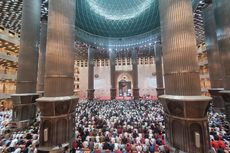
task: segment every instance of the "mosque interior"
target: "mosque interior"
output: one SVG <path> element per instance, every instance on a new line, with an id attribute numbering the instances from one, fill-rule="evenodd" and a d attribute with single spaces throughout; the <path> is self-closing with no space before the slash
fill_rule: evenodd
<path id="1" fill-rule="evenodd" d="M 135 144 L 136 150 L 131 152 L 151 152 L 150 147 L 153 143 L 156 152 L 189 153 L 207 153 L 212 150 L 217 152 L 221 149 L 226 152 L 230 151 L 230 88 L 229 78 L 230 44 L 230 5 L 229 0 L 0 0 L 0 130 L 0 151 L 14 148 L 15 153 L 23 152 L 23 147 L 18 147 L 20 139 L 15 135 L 23 133 L 32 127 L 35 132 L 30 132 L 31 138 L 25 136 L 26 142 L 31 141 L 24 149 L 32 148 L 32 152 L 72 152 L 81 148 L 87 148 L 96 152 L 102 142 L 105 147 L 106 140 L 97 142 L 104 128 L 103 124 L 107 125 L 104 136 L 109 138 L 110 152 L 123 151 L 121 146 L 111 150 L 112 144 L 126 145 L 123 149 L 128 153 L 127 147 L 128 143 Z M 151 142 L 139 142 L 130 138 L 130 142 L 123 143 L 123 136 L 127 139 L 126 132 L 121 133 L 122 140 L 111 141 L 117 136 L 107 136 L 108 132 L 119 136 L 120 126 L 129 133 L 147 133 L 146 139 Z M 87 143 L 91 144 L 91 139 L 95 138 L 94 150 L 89 145 L 73 149 L 74 144 L 83 141 L 81 130 L 82 126 L 90 133 L 95 133 L 95 137 L 88 134 Z M 161 139 L 162 142 L 152 143 L 152 139 Z M 99 128 L 90 128 L 91 124 Z M 147 119 L 141 118 L 142 113 Z M 149 148 L 144 151 L 145 145 Z M 153 137 L 152 130 L 156 132 Z M 17 143 L 13 141 L 17 137 Z M 129 114 L 125 109 L 130 110 Z M 119 113 L 114 113 L 115 109 Z M 138 129 L 143 128 L 142 132 Z M 81 140 L 78 135 L 80 132 Z M 164 146 L 168 148 L 163 150 Z"/>

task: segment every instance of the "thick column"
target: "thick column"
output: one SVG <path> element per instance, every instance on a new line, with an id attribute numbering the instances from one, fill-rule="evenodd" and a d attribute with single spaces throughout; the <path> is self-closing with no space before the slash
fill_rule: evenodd
<path id="1" fill-rule="evenodd" d="M 208 61 L 209 74 L 210 78 L 211 85 L 211 89 L 209 89 L 209 91 L 213 99 L 213 106 L 216 111 L 224 110 L 224 102 L 219 92 L 223 90 L 223 79 L 222 81 L 223 75 L 221 65 L 221 59 L 218 45 L 216 33 L 215 28 L 216 30 L 216 25 L 215 21 L 213 5 L 209 5 L 204 11 L 203 15 L 205 28 L 205 44 L 207 49 Z"/>
<path id="2" fill-rule="evenodd" d="M 219 0 L 215 0 L 213 1 L 215 8 L 214 12 L 215 14 L 216 23 L 217 31 L 217 35 L 218 43 L 221 55 L 222 61 L 222 69 L 224 69 L 223 81 L 224 91 L 219 92 L 222 94 L 222 95 L 225 102 L 225 111 L 227 119 L 230 122 L 230 77 L 230 32 L 230 22 L 229 18 L 230 14 L 230 4 L 228 0 L 224 0 L 218 1 Z"/>
<path id="3" fill-rule="evenodd" d="M 165 86 L 165 95 L 160 96 L 165 112 L 166 120 L 166 134 L 168 143 L 172 146 L 171 149 L 177 152 L 181 151 L 191 153 L 206 153 L 209 149 L 209 138 L 208 129 L 207 110 L 211 97 L 200 96 L 201 92 L 198 61 L 197 57 L 196 48 L 195 32 L 194 28 L 193 19 L 192 4 L 191 0 L 161 0 L 160 3 L 161 29 L 164 68 Z"/>
<path id="4" fill-rule="evenodd" d="M 27 125 L 34 120 L 36 116 L 36 112 L 35 99 L 38 98 L 38 94 L 36 94 L 37 69 L 38 59 L 38 51 L 40 22 L 40 13 L 41 1 L 35 0 L 23 0 L 22 19 L 22 25 L 20 43 L 18 66 L 16 86 L 16 94 L 12 94 L 13 108 L 13 112 L 12 121 L 18 123 L 18 127 L 23 127 Z"/>
<path id="5" fill-rule="evenodd" d="M 133 95 L 134 99 L 139 99 L 139 95 L 138 80 L 138 68 L 137 64 L 138 66 L 138 60 L 137 62 L 138 58 L 137 51 L 139 50 L 135 49 L 132 51 L 132 69 L 133 85 Z"/>
<path id="6" fill-rule="evenodd" d="M 88 49 L 88 85 L 87 96 L 88 100 L 93 100 L 94 98 L 94 90 L 95 92 L 94 87 L 94 49 L 90 46 Z"/>
<path id="7" fill-rule="evenodd" d="M 111 86 L 110 93 L 111 99 L 115 99 L 116 97 L 116 90 L 117 92 L 116 88 L 115 75 L 115 64 L 116 60 L 114 59 L 116 59 L 116 55 L 115 50 L 111 50 L 110 53 L 110 74 Z"/>
<path id="8" fill-rule="evenodd" d="M 51 151 L 53 147 L 64 143 L 69 142 L 73 135 L 74 131 L 73 132 L 74 123 L 75 109 L 78 98 L 73 96 L 74 84 L 74 41 L 75 33 L 74 35 L 75 19 L 75 0 L 49 0 L 49 8 L 47 34 L 46 56 L 45 75 L 45 92 L 44 97 L 37 99 L 37 102 L 41 112 L 40 133 L 39 139 L 40 145 L 39 151 Z"/>
<path id="9" fill-rule="evenodd" d="M 45 19 L 44 18 L 41 22 L 40 43 L 39 57 L 38 64 L 38 73 L 37 88 L 37 92 L 41 94 L 44 94 L 44 85 L 45 69 L 45 59 L 46 49 L 47 33 L 47 20 Z"/>
<path id="10" fill-rule="evenodd" d="M 157 96 L 164 95 L 163 77 L 162 59 L 162 48 L 160 42 L 157 42 L 154 47 L 155 55 L 156 72 L 156 76 L 157 86 L 156 91 L 157 89 Z"/>

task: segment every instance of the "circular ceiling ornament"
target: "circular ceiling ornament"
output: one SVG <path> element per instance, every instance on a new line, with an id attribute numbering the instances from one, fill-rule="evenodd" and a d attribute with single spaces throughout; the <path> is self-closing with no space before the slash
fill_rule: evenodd
<path id="1" fill-rule="evenodd" d="M 125 2 L 123 1 L 125 0 L 105 0 L 108 2 L 105 2 L 101 0 L 86 0 L 86 1 L 92 10 L 97 14 L 103 17 L 108 20 L 124 20 L 131 19 L 137 17 L 144 12 L 152 5 L 150 4 L 155 2 L 152 0 L 129 0 L 129 4 Z"/>
<path id="2" fill-rule="evenodd" d="M 94 77 L 96 78 L 99 78 L 99 75 L 97 74 L 96 73 Z"/>

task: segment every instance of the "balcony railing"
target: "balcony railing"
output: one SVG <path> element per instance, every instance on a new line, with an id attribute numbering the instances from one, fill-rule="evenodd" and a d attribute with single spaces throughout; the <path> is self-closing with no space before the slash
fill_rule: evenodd
<path id="1" fill-rule="evenodd" d="M 1 93 L 0 94 L 0 99 L 7 99 L 11 98 L 11 94 Z"/>
<path id="2" fill-rule="evenodd" d="M 16 56 L 10 55 L 5 54 L 7 53 L 1 52 L 0 53 L 0 59 L 4 59 L 9 61 L 18 62 L 18 58 Z"/>
<path id="3" fill-rule="evenodd" d="M 0 80 L 16 80 L 17 75 L 15 74 L 0 74 Z"/>
<path id="4" fill-rule="evenodd" d="M 20 44 L 19 39 L 20 41 L 19 35 L 8 30 L 4 28 L 5 29 L 1 29 L 0 32 L 0 39 L 2 39 L 12 43 L 18 45 Z"/>

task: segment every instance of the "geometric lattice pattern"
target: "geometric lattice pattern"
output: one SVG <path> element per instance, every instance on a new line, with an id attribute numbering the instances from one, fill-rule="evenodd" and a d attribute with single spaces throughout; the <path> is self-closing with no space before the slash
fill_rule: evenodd
<path id="1" fill-rule="evenodd" d="M 0 26 L 1 26 L 8 29 L 13 31 L 17 33 L 20 33 L 21 28 L 22 10 L 23 4 L 23 0 L 0 0 Z M 42 0 L 41 11 L 41 17 L 46 16 L 47 16 L 47 11 L 48 13 L 47 6 L 47 1 L 49 0 Z"/>
<path id="2" fill-rule="evenodd" d="M 76 14 L 76 28 L 79 28 L 88 33 L 104 37 L 112 37 L 119 38 L 132 36 L 141 34 L 146 33 L 155 29 L 160 26 L 159 12 L 158 8 L 159 0 L 76 0 L 77 11 Z M 21 28 L 22 10 L 22 0 L 0 0 L 0 26 L 9 29 L 13 32 L 20 33 Z M 48 0 L 42 0 L 41 13 L 41 18 L 47 16 L 48 10 Z M 201 0 L 192 0 L 193 4 L 193 9 L 199 8 L 199 4 L 201 3 Z M 202 30 L 200 30 L 198 38 L 203 35 Z M 195 22 L 196 28 L 200 22 Z"/>
<path id="3" fill-rule="evenodd" d="M 160 26 L 159 12 L 158 7 L 158 0 L 77 0 L 76 26 L 81 29 L 89 33 L 101 36 L 108 37 L 127 37 L 142 34 L 151 31 Z"/>
<path id="4" fill-rule="evenodd" d="M 21 21 L 22 12 L 21 14 L 22 6 L 22 0 L 14 2 L 14 1 L 9 0 L 5 1 L 0 0 L 0 25 L 8 29 L 13 30 L 18 33 L 21 27 Z"/>

